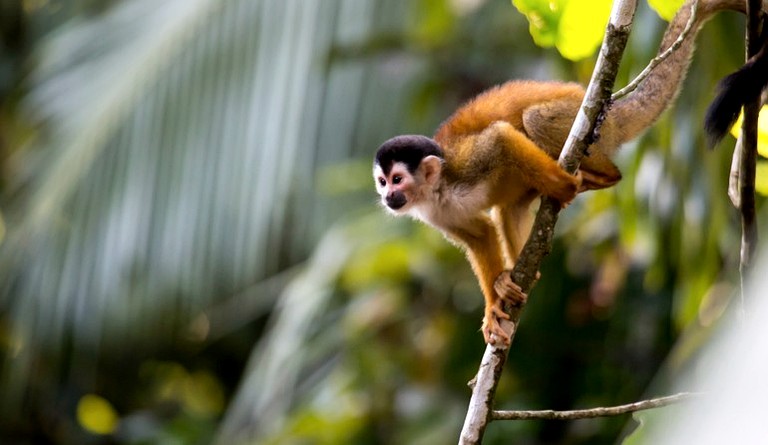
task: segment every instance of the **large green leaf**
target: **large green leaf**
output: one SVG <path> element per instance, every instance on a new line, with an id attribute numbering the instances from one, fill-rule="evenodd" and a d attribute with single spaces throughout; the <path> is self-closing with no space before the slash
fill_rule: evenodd
<path id="1" fill-rule="evenodd" d="M 597 49 L 601 43 L 607 21 L 610 14 L 611 0 L 590 1 L 586 0 L 560 0 L 556 1 L 536 0 L 511 0 L 516 8 L 527 17 L 530 25 L 529 30 L 535 41 L 538 45 L 545 47 L 555 46 L 562 56 L 574 61 L 590 57 Z"/>
<path id="2" fill-rule="evenodd" d="M 525 15 L 529 22 L 529 31 L 537 45 L 545 47 L 550 47 L 554 45 L 557 40 L 560 20 L 562 15 L 562 11 L 568 0 L 557 0 L 549 2 L 540 0 L 512 0 L 513 5 L 523 14 Z"/>
<path id="3" fill-rule="evenodd" d="M 569 0 L 564 6 L 559 26 L 556 47 L 563 56 L 571 60 L 580 60 L 591 56 L 601 44 L 610 13 L 612 0 Z"/>

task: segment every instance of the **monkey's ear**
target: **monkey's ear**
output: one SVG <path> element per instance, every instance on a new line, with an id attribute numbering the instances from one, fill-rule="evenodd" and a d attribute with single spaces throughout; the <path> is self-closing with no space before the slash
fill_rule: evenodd
<path id="1" fill-rule="evenodd" d="M 422 171 L 425 179 L 428 184 L 433 185 L 439 180 L 442 168 L 442 162 L 441 158 L 433 155 L 426 156 L 421 162 L 420 167 Z"/>

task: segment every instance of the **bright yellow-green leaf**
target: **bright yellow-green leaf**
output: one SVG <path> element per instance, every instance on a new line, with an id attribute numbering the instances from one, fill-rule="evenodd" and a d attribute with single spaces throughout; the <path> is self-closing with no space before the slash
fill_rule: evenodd
<path id="1" fill-rule="evenodd" d="M 526 16 L 530 24 L 529 31 L 537 45 L 544 47 L 555 46 L 564 58 L 575 61 L 590 57 L 597 49 L 601 43 L 610 14 L 612 0 L 512 0 L 513 5 Z M 650 4 L 657 13 L 666 20 L 670 20 L 682 4 L 684 0 L 651 0 Z"/>
<path id="2" fill-rule="evenodd" d="M 564 6 L 558 29 L 556 44 L 558 51 L 567 59 L 575 61 L 589 57 L 595 52 L 602 42 L 611 9 L 612 0 L 569 0 Z"/>
<path id="3" fill-rule="evenodd" d="M 542 47 L 550 47 L 555 45 L 557 39 L 559 24 L 563 8 L 569 0 L 553 0 L 549 1 L 541 0 L 512 0 L 513 5 L 528 19 L 529 25 L 529 31 L 536 44 Z"/>
<path id="4" fill-rule="evenodd" d="M 94 434 L 104 435 L 112 433 L 117 426 L 119 419 L 117 412 L 107 400 L 97 395 L 91 394 L 87 394 L 82 397 L 78 403 L 76 411 L 78 421 L 83 428 L 87 431 Z"/>
<path id="5" fill-rule="evenodd" d="M 649 4 L 654 11 L 656 11 L 659 16 L 668 21 L 670 21 L 673 16 L 682 5 L 685 0 L 649 0 Z"/>
<path id="6" fill-rule="evenodd" d="M 601 43 L 611 8 L 611 0 L 512 0 L 513 5 L 526 16 L 530 24 L 529 31 L 537 45 L 544 47 L 555 46 L 564 57 L 575 61 L 589 57 L 594 53 Z"/>
<path id="7" fill-rule="evenodd" d="M 764 157 L 768 157 L 768 111 L 766 111 L 767 106 L 762 108 L 758 120 L 758 153 Z M 743 113 L 739 115 L 739 116 L 736 122 L 733 126 L 730 131 L 734 137 L 738 137 L 740 133 L 743 119 Z"/>
<path id="8" fill-rule="evenodd" d="M 768 161 L 762 161 L 757 163 L 756 168 L 756 179 L 755 184 L 756 192 L 764 196 L 768 196 Z"/>

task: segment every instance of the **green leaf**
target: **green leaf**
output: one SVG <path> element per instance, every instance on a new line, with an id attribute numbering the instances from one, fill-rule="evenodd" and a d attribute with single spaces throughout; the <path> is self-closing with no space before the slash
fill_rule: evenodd
<path id="1" fill-rule="evenodd" d="M 764 157 L 768 157 L 768 112 L 763 112 L 766 107 L 763 107 L 759 115 L 758 122 L 758 153 Z M 743 110 L 737 120 L 731 128 L 730 132 L 734 137 L 738 137 L 741 131 L 743 119 Z"/>
<path id="2" fill-rule="evenodd" d="M 756 180 L 755 184 L 756 192 L 764 196 L 768 196 L 768 161 L 759 161 L 756 166 Z"/>
<path id="3" fill-rule="evenodd" d="M 571 0 L 566 3 L 562 13 L 558 30 L 556 46 L 559 52 L 569 60 L 577 61 L 591 56 L 601 44 L 607 22 L 610 15 L 611 5 L 611 0 Z"/>
<path id="4" fill-rule="evenodd" d="M 525 16 L 529 22 L 529 31 L 536 44 L 542 47 L 549 47 L 554 46 L 557 40 L 558 30 L 563 8 L 565 4 L 569 0 L 555 0 L 551 1 L 533 0 L 512 0 L 513 5 Z"/>
<path id="5" fill-rule="evenodd" d="M 515 7 L 526 16 L 530 24 L 529 31 L 536 44 L 543 47 L 555 46 L 563 57 L 575 61 L 583 59 L 592 55 L 601 43 L 607 21 L 610 14 L 610 0 L 556 0 L 552 1 L 534 0 L 512 0 Z"/>

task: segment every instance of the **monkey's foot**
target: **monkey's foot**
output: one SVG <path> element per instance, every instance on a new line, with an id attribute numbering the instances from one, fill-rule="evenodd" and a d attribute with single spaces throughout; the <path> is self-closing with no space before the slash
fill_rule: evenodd
<path id="1" fill-rule="evenodd" d="M 485 314 L 483 321 L 482 328 L 483 335 L 486 343 L 499 346 L 508 346 L 511 341 L 510 334 L 505 331 L 500 324 L 500 319 L 510 320 L 510 316 L 503 311 L 501 300 L 497 300 L 497 302 L 492 305 L 486 307 Z"/>
<path id="2" fill-rule="evenodd" d="M 614 172 L 609 170 L 609 173 L 613 173 L 612 175 L 606 174 L 600 174 L 599 172 L 595 172 L 579 169 L 579 171 L 582 175 L 582 181 L 579 189 L 579 193 L 590 190 L 596 190 L 610 187 L 616 184 L 621 178 L 621 174 L 615 166 L 613 167 Z"/>
<path id="3" fill-rule="evenodd" d="M 511 275 L 511 271 L 505 269 L 496 279 L 494 285 L 494 290 L 500 298 L 497 303 L 502 304 L 503 302 L 507 302 L 515 306 L 523 306 L 527 301 L 528 296 L 522 291 L 521 287 L 512 281 Z"/>

